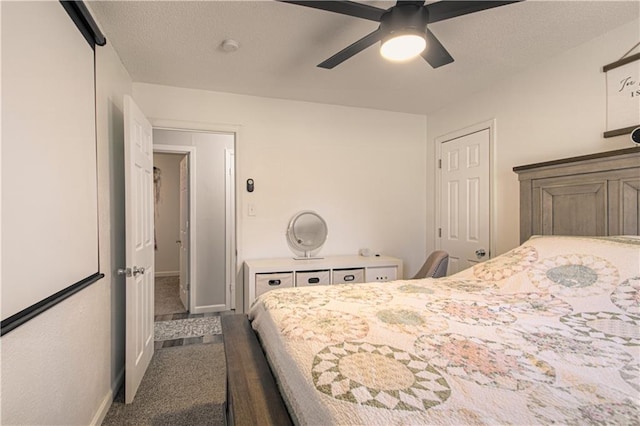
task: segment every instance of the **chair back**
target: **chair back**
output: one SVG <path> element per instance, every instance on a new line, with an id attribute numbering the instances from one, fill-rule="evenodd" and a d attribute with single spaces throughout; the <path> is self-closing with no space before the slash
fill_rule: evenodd
<path id="1" fill-rule="evenodd" d="M 418 273 L 412 279 L 431 278 L 437 278 L 446 276 L 449 256 L 447 252 L 440 250 L 436 250 L 430 254 L 426 261 Z"/>

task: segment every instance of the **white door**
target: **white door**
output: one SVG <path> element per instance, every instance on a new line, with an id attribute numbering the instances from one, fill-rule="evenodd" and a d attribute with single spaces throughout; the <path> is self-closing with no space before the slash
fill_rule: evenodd
<path id="1" fill-rule="evenodd" d="M 180 239 L 180 249 L 179 264 L 180 274 L 179 278 L 180 294 L 180 298 L 185 308 L 189 310 L 189 253 L 190 242 L 189 223 L 189 178 L 188 157 L 185 155 L 180 162 L 180 180 L 179 184 L 180 198 L 179 214 L 180 218 L 180 229 L 179 233 Z"/>
<path id="2" fill-rule="evenodd" d="M 490 129 L 486 128 L 466 135 L 442 142 L 440 146 L 440 230 L 440 248 L 449 253 L 448 275 L 453 274 L 489 258 L 490 248 L 490 186 L 489 182 L 490 158 Z"/>
<path id="3" fill-rule="evenodd" d="M 130 96 L 124 96 L 124 124 L 125 186 L 126 250 L 127 273 L 126 284 L 125 403 L 131 403 L 153 355 L 154 347 L 154 238 L 153 167 L 152 127 Z"/>

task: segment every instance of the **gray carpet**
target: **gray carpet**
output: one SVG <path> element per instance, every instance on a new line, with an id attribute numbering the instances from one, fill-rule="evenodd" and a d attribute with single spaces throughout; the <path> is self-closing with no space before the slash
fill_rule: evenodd
<path id="1" fill-rule="evenodd" d="M 123 391 L 119 391 L 102 425 L 224 425 L 224 415 L 226 368 L 224 354 L 224 347 L 222 343 L 210 343 L 159 349 L 155 351 L 153 358 L 132 404 L 125 405 Z"/>
<path id="2" fill-rule="evenodd" d="M 169 277 L 155 277 L 155 309 L 154 316 L 177 313 L 188 312 L 180 300 L 179 285 L 179 276 L 171 276 Z"/>

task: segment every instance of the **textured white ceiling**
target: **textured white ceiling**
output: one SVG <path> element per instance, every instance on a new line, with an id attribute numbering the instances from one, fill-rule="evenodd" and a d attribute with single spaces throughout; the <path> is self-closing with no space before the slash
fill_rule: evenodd
<path id="1" fill-rule="evenodd" d="M 379 44 L 372 46 L 332 70 L 320 69 L 316 65 L 378 27 L 377 23 L 300 6 L 271 1 L 94 1 L 89 4 L 109 41 L 114 46 L 134 81 L 225 92 L 426 114 L 521 71 L 637 18 L 640 14 L 640 1 L 585 1 L 530 0 L 501 7 L 436 23 L 429 27 L 453 56 L 456 62 L 434 70 L 421 58 L 402 64 L 387 63 L 379 54 Z M 224 52 L 220 45 L 228 37 L 240 42 L 240 50 L 232 53 Z M 385 9 L 396 2 L 377 1 L 368 3 Z M 621 52 L 612 52 L 612 62 L 632 46 L 621 46 Z"/>

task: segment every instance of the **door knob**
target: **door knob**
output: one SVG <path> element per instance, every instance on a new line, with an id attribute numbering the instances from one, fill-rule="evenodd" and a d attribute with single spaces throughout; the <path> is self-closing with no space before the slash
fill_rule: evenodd
<path id="1" fill-rule="evenodd" d="M 132 273 L 134 277 L 138 275 L 139 274 L 143 274 L 145 273 L 145 269 L 144 267 L 140 267 L 134 266 L 132 269 Z"/>
<path id="2" fill-rule="evenodd" d="M 181 240 L 177 240 L 175 241 L 177 244 L 181 244 Z"/>
<path id="3" fill-rule="evenodd" d="M 485 256 L 486 255 L 486 251 L 482 248 L 475 251 L 475 254 L 477 258 L 481 258 Z"/>
<path id="4" fill-rule="evenodd" d="M 117 274 L 119 275 L 123 275 L 127 277 L 136 276 L 140 274 L 144 274 L 145 270 L 145 268 L 143 267 L 139 267 L 135 266 L 132 268 L 121 268 L 117 269 Z"/>

